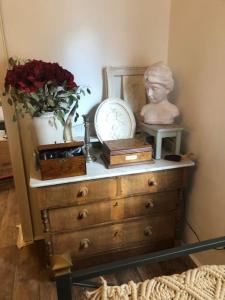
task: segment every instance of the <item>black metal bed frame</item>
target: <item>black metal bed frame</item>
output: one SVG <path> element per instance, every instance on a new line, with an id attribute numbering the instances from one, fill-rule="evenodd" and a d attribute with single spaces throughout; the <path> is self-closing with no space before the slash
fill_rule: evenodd
<path id="1" fill-rule="evenodd" d="M 125 268 L 134 267 L 146 264 L 154 263 L 191 254 L 194 253 L 216 248 L 225 246 L 225 236 L 216 238 L 191 244 L 184 245 L 177 247 L 172 248 L 151 253 L 121 260 L 115 262 L 103 264 L 98 266 L 92 267 L 77 271 L 74 271 L 70 273 L 60 275 L 56 277 L 56 283 L 58 300 L 72 300 L 72 290 L 71 292 L 72 285 L 86 287 L 98 287 L 96 283 L 88 282 L 86 280 L 97 276 L 106 274 L 121 270 Z"/>

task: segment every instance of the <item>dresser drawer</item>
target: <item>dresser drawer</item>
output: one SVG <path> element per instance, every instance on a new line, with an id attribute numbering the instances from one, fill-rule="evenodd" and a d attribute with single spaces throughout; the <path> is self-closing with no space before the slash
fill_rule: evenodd
<path id="1" fill-rule="evenodd" d="M 183 169 L 178 169 L 174 170 L 146 173 L 133 175 L 123 176 L 121 178 L 121 190 L 122 194 L 126 196 L 128 195 L 132 195 L 144 193 L 151 193 L 170 190 L 173 190 L 182 186 L 183 178 Z"/>
<path id="2" fill-rule="evenodd" d="M 140 243 L 145 243 L 169 239 L 174 237 L 175 225 L 175 219 L 174 214 L 170 213 L 169 215 L 162 216 L 143 218 L 138 219 L 112 225 L 96 227 L 91 229 L 61 234 L 56 234 L 51 236 L 51 240 L 53 249 L 53 254 L 62 254 L 70 251 L 72 257 L 90 256 L 99 253 L 125 247 L 137 245 Z"/>
<path id="3" fill-rule="evenodd" d="M 116 201 L 112 200 L 113 201 L 102 201 L 84 205 L 80 205 L 72 207 L 52 209 L 48 211 L 49 223 L 51 233 L 57 231 L 62 231 L 74 229 L 80 229 L 92 225 L 100 224 L 101 223 L 108 222 L 115 219 L 123 218 L 123 205 L 119 204 L 122 202 L 120 200 Z"/>
<path id="4" fill-rule="evenodd" d="M 111 222 L 117 220 L 142 216 L 158 213 L 162 214 L 176 209 L 176 204 L 179 198 L 179 193 L 177 189 L 176 191 L 171 191 L 164 193 L 157 193 L 137 196 L 120 199 L 97 202 L 84 205 L 79 205 L 71 207 L 51 209 L 48 211 L 49 227 L 50 232 L 60 232 L 75 229 L 81 229 L 88 226 L 99 224 L 106 222 Z"/>
<path id="5" fill-rule="evenodd" d="M 174 213 L 170 213 L 170 214 L 162 216 L 149 217 L 140 219 L 136 221 L 124 223 L 123 228 L 123 241 L 124 245 L 128 245 L 131 243 L 150 242 L 164 240 L 171 238 L 174 238 L 175 230 L 175 220 Z"/>
<path id="6" fill-rule="evenodd" d="M 39 189 L 38 195 L 40 208 L 43 209 L 43 208 L 60 207 L 89 201 L 90 200 L 95 200 L 108 199 L 115 198 L 117 191 L 117 183 L 116 178 L 109 178 L 109 179 L 86 181 L 70 184 L 65 184 L 57 186 L 53 186 Z"/>
<path id="7" fill-rule="evenodd" d="M 130 197 L 125 199 L 124 210 L 124 217 L 126 218 L 130 218 L 132 217 L 148 215 L 157 213 L 162 214 L 176 209 L 177 204 L 179 200 L 180 194 L 178 190 L 173 191 L 163 192 L 158 193 L 154 193 Z"/>

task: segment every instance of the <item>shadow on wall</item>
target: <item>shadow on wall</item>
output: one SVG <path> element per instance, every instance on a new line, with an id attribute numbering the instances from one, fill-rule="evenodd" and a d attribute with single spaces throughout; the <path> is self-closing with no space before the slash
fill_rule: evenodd
<path id="1" fill-rule="evenodd" d="M 92 107 L 91 108 L 88 113 L 89 114 L 90 122 L 90 136 L 96 136 L 96 134 L 94 126 L 94 119 L 96 111 L 100 103 L 107 98 L 107 82 L 104 69 L 103 67 L 101 74 L 103 84 L 102 85 L 102 91 L 101 96 L 102 94 L 100 101 Z M 83 137 L 84 135 L 84 124 L 82 123 L 76 124 L 76 122 L 73 126 L 73 135 Z"/>

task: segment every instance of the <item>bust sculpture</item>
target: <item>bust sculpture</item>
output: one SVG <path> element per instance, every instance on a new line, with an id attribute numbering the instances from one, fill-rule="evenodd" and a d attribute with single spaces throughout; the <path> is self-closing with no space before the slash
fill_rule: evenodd
<path id="1" fill-rule="evenodd" d="M 147 69 L 144 74 L 144 79 L 147 96 L 150 103 L 143 106 L 140 113 L 143 118 L 143 122 L 150 124 L 170 124 L 174 123 L 174 119 L 179 115 L 179 111 L 177 107 L 173 104 L 169 102 L 167 97 L 169 93 L 173 90 L 174 85 L 174 81 L 172 75 L 172 73 L 168 66 L 161 62 L 159 62 L 154 64 Z"/>

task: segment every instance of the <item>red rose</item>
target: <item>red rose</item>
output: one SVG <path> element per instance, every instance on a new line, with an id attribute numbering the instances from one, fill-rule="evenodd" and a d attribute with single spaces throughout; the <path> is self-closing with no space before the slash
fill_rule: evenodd
<path id="1" fill-rule="evenodd" d="M 54 86 L 61 86 L 65 83 L 65 88 L 70 89 L 77 87 L 76 83 L 74 82 L 74 78 L 73 74 L 68 71 L 64 69 L 56 63 L 48 63 L 38 60 L 29 61 L 23 65 L 14 66 L 12 70 L 8 70 L 5 80 L 5 86 L 7 87 L 11 86 L 12 87 L 28 93 L 33 92 L 37 92 L 39 89 L 44 87 L 47 82 L 51 81 Z"/>

